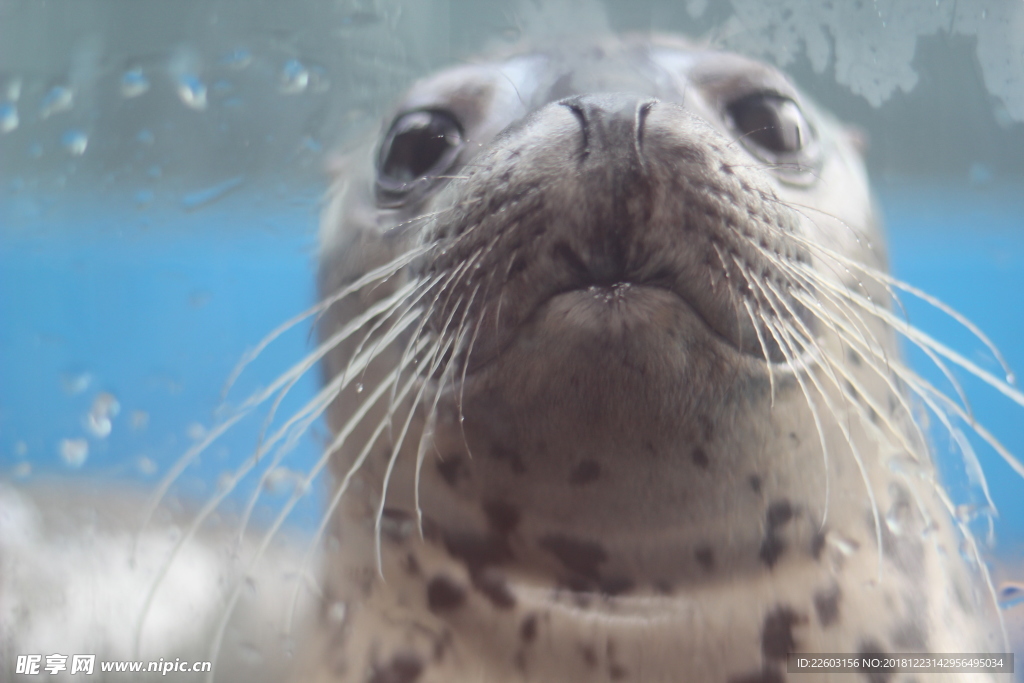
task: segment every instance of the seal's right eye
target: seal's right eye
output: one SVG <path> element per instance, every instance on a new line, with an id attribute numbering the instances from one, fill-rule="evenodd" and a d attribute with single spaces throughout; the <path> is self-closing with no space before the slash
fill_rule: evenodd
<path id="1" fill-rule="evenodd" d="M 385 137 L 379 151 L 377 181 L 378 195 L 382 202 L 391 204 L 404 202 L 412 191 L 424 187 L 432 180 L 452 167 L 463 144 L 462 131 L 456 119 L 446 112 L 435 110 L 419 110 L 400 115 L 393 123 Z"/>

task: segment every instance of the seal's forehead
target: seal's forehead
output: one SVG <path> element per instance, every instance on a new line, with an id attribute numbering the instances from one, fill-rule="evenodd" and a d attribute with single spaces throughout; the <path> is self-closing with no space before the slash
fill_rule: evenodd
<path id="1" fill-rule="evenodd" d="M 691 48 L 677 43 L 661 44 L 656 41 L 629 40 L 583 49 L 554 49 L 520 55 L 507 60 L 458 66 L 416 83 L 399 105 L 400 110 L 443 108 L 450 111 L 471 127 L 496 109 L 507 115 L 521 115 L 554 101 L 576 95 L 601 92 L 633 92 L 666 101 L 683 102 L 695 95 L 709 102 L 723 102 L 754 92 L 770 91 L 799 100 L 799 93 L 782 73 L 765 64 L 736 54 Z"/>

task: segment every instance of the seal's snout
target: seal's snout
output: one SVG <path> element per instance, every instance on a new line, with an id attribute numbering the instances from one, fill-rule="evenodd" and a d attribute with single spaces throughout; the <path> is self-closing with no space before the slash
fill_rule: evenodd
<path id="1" fill-rule="evenodd" d="M 644 317 L 676 320 L 683 329 L 674 329 L 681 353 L 692 339 L 693 321 L 710 329 L 714 337 L 744 354 L 780 362 L 786 359 L 769 331 L 756 329 L 766 310 L 773 317 L 790 318 L 798 306 L 761 307 L 769 283 L 784 293 L 789 284 L 772 258 L 789 258 L 798 250 L 783 236 L 798 229 L 798 215 L 778 199 L 764 169 L 751 165 L 742 148 L 687 105 L 626 92 L 578 95 L 547 104 L 508 128 L 439 196 L 439 203 L 451 205 L 432 222 L 428 235 L 440 247 L 423 259 L 427 277 L 453 277 L 452 295 L 437 307 L 431 322 L 438 331 L 452 319 L 479 321 L 469 372 L 495 359 L 524 331 L 544 332 L 542 321 L 550 318 L 560 334 L 576 323 L 605 335 L 627 321 L 642 325 Z M 596 287 L 609 288 L 622 284 L 637 286 L 632 297 L 614 297 L 617 307 L 595 307 L 593 296 L 564 298 Z M 661 293 L 651 299 L 645 289 L 655 288 Z M 548 317 L 554 304 L 560 315 Z"/>

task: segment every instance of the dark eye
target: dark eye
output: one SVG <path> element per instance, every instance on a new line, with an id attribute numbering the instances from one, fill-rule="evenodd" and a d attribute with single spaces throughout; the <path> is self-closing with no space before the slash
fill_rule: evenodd
<path id="1" fill-rule="evenodd" d="M 793 100 L 773 94 L 760 93 L 744 97 L 730 104 L 727 108 L 732 124 L 745 144 L 749 146 L 753 144 L 773 157 L 792 155 L 802 151 L 808 146 L 811 136 L 811 129 L 799 107 Z"/>
<path id="2" fill-rule="evenodd" d="M 404 114 L 397 118 L 386 135 L 380 149 L 378 160 L 378 190 L 385 198 L 393 201 L 421 186 L 428 180 L 448 170 L 453 166 L 463 141 L 461 129 L 456 120 L 450 114 L 440 111 L 422 110 Z"/>

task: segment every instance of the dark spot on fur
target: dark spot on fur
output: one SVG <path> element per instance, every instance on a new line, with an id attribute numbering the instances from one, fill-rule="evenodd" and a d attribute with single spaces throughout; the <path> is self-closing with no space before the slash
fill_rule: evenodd
<path id="1" fill-rule="evenodd" d="M 727 679 L 727 683 L 784 683 L 785 680 L 783 676 L 777 669 L 770 667 L 766 667 L 761 670 L 739 675 L 731 676 Z"/>
<path id="2" fill-rule="evenodd" d="M 423 662 L 417 654 L 411 652 L 397 653 L 386 665 L 374 667 L 369 683 L 412 683 L 419 678 L 423 670 Z"/>
<path id="3" fill-rule="evenodd" d="M 491 528 L 495 533 L 505 537 L 512 532 L 517 526 L 520 520 L 520 512 L 518 508 L 504 501 L 490 501 L 484 503 L 483 508 Z"/>
<path id="4" fill-rule="evenodd" d="M 597 658 L 596 653 L 592 646 L 586 645 L 580 645 L 580 652 L 584 662 L 591 668 L 596 668 L 597 664 Z"/>
<path id="5" fill-rule="evenodd" d="M 709 572 L 713 570 L 715 565 L 715 560 L 713 550 L 710 545 L 700 545 L 694 551 L 694 557 L 703 570 Z"/>
<path id="6" fill-rule="evenodd" d="M 408 574 L 415 577 L 421 575 L 422 573 L 420 565 L 416 557 L 410 552 L 406 557 L 405 564 L 405 568 Z"/>
<path id="7" fill-rule="evenodd" d="M 594 460 L 587 459 L 581 461 L 570 473 L 569 483 L 573 485 L 583 485 L 591 483 L 599 479 L 601 474 L 600 464 Z"/>
<path id="8" fill-rule="evenodd" d="M 516 597 L 511 591 L 504 576 L 492 570 L 488 570 L 473 576 L 473 586 L 497 608 L 505 610 L 514 608 L 516 604 Z"/>
<path id="9" fill-rule="evenodd" d="M 466 591 L 464 587 L 449 577 L 443 575 L 439 575 L 430 580 L 427 586 L 427 603 L 431 612 L 451 611 L 459 607 L 466 601 Z"/>
<path id="10" fill-rule="evenodd" d="M 611 680 L 616 681 L 625 679 L 628 673 L 626 669 L 621 665 L 617 663 L 610 663 L 608 671 Z"/>
<path id="11" fill-rule="evenodd" d="M 673 586 L 671 582 L 665 579 L 659 579 L 654 581 L 652 585 L 655 591 L 663 595 L 671 595 L 673 591 Z"/>
<path id="12" fill-rule="evenodd" d="M 451 555 L 463 561 L 472 575 L 478 574 L 486 567 L 506 562 L 512 558 L 511 551 L 503 540 L 492 535 L 484 535 L 469 533 L 447 533 L 444 537 L 445 547 Z"/>
<path id="13" fill-rule="evenodd" d="M 691 458 L 696 466 L 702 469 L 708 469 L 709 465 L 709 460 L 708 456 L 704 450 L 700 448 L 695 448 L 691 454 Z"/>
<path id="14" fill-rule="evenodd" d="M 532 643 L 535 639 L 537 634 L 537 616 L 532 614 L 524 618 L 520 626 L 520 638 L 523 643 L 528 644 Z"/>
<path id="15" fill-rule="evenodd" d="M 768 567 L 773 567 L 786 549 L 786 543 L 779 535 L 779 529 L 791 521 L 795 513 L 795 509 L 788 500 L 780 500 L 771 503 L 766 512 L 766 534 L 759 551 L 760 558 Z"/>
<path id="16" fill-rule="evenodd" d="M 769 530 L 775 530 L 791 521 L 795 511 L 789 500 L 781 500 L 770 503 L 766 515 L 766 522 Z"/>
<path id="17" fill-rule="evenodd" d="M 885 650 L 874 640 L 869 639 L 862 642 L 858 654 L 860 657 L 875 658 L 884 658 L 887 654 Z M 862 668 L 861 671 L 870 683 L 888 683 L 892 677 L 892 670 L 880 671 L 868 671 Z"/>
<path id="18" fill-rule="evenodd" d="M 855 366 L 861 366 L 862 362 L 860 355 L 855 351 L 851 349 L 847 349 L 847 358 L 850 363 Z"/>
<path id="19" fill-rule="evenodd" d="M 552 533 L 539 539 L 539 545 L 544 549 L 553 554 L 566 568 L 582 576 L 595 581 L 599 579 L 599 565 L 607 560 L 607 554 L 600 544 L 590 541 L 586 541 Z"/>
<path id="20" fill-rule="evenodd" d="M 456 487 L 460 478 L 465 474 L 462 456 L 456 454 L 437 461 L 436 469 L 444 481 L 451 487 Z"/>
<path id="21" fill-rule="evenodd" d="M 839 614 L 839 604 L 842 593 L 838 585 L 833 585 L 832 587 L 816 592 L 813 597 L 813 602 L 820 626 L 827 627 L 837 622 Z"/>
<path id="22" fill-rule="evenodd" d="M 759 552 L 760 559 L 769 567 L 773 567 L 784 552 L 786 548 L 785 542 L 775 534 L 769 534 L 762 542 Z"/>
<path id="23" fill-rule="evenodd" d="M 751 488 L 755 493 L 760 494 L 762 489 L 762 482 L 761 478 L 757 475 L 750 475 L 748 481 Z"/>
<path id="24" fill-rule="evenodd" d="M 516 452 L 498 445 L 492 445 L 491 454 L 494 458 L 503 462 L 507 463 L 513 473 L 519 475 L 525 474 L 527 470 L 520 454 Z"/>
<path id="25" fill-rule="evenodd" d="M 766 615 L 762 630 L 762 652 L 767 659 L 785 660 L 788 654 L 796 649 L 796 642 L 793 632 L 793 627 L 806 621 L 806 617 L 800 615 L 787 606 L 779 606 Z"/>

